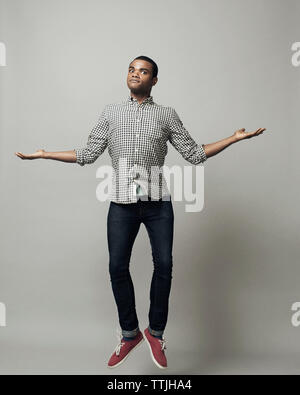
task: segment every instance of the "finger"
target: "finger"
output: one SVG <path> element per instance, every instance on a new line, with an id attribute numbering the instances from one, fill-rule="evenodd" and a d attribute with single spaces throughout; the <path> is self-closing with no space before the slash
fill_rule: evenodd
<path id="1" fill-rule="evenodd" d="M 247 133 L 247 137 L 251 137 L 260 135 L 262 132 L 263 134 L 263 131 L 267 129 L 263 128 L 258 128 L 257 130 L 250 132 Z"/>
<path id="2" fill-rule="evenodd" d="M 251 132 L 247 132 L 247 137 L 250 137 L 256 134 L 257 132 L 258 131 L 253 131 Z"/>
<path id="3" fill-rule="evenodd" d="M 262 134 L 265 129 L 266 128 L 260 128 L 250 134 L 250 136 L 257 136 L 261 134 Z"/>
<path id="4" fill-rule="evenodd" d="M 259 134 L 263 133 L 266 129 L 265 128 L 262 128 L 258 129 L 257 135 L 258 134 Z"/>

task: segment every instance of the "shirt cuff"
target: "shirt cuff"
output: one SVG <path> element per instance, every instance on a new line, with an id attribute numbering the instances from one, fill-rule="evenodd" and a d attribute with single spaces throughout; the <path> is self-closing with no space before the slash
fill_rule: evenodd
<path id="1" fill-rule="evenodd" d="M 85 164 L 84 162 L 83 149 L 74 149 L 76 156 L 76 163 L 82 166 Z"/>
<path id="2" fill-rule="evenodd" d="M 203 162 L 207 160 L 209 158 L 207 158 L 203 145 L 204 147 L 204 144 L 200 144 L 202 145 L 199 145 L 200 149 L 200 154 L 201 162 Z"/>

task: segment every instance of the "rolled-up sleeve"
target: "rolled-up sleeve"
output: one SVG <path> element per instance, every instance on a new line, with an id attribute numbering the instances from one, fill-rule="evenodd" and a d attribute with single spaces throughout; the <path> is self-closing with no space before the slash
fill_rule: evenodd
<path id="1" fill-rule="evenodd" d="M 87 142 L 86 147 L 82 148 L 78 148 L 74 149 L 76 156 L 76 163 L 82 166 L 86 164 L 90 164 L 96 161 L 97 158 L 103 153 L 106 148 L 108 143 L 108 139 L 109 123 L 107 119 L 106 106 L 102 112 L 99 118 L 97 123 L 90 133 Z"/>
<path id="2" fill-rule="evenodd" d="M 182 156 L 186 160 L 192 164 L 198 164 L 208 160 L 203 147 L 204 144 L 197 144 L 185 128 L 175 109 L 171 108 L 171 113 L 170 117 L 168 121 L 169 141 L 174 147 Z"/>

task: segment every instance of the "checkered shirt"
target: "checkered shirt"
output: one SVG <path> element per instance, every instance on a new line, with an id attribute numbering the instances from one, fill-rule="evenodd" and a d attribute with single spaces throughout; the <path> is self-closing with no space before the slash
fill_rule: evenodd
<path id="1" fill-rule="evenodd" d="M 161 105 L 154 102 L 152 96 L 147 97 L 141 104 L 129 94 L 126 100 L 105 106 L 95 126 L 90 132 L 86 146 L 82 148 L 75 149 L 77 163 L 82 166 L 93 163 L 107 148 L 112 162 L 112 180 L 109 192 L 109 200 L 114 202 L 127 204 L 137 202 L 141 192 L 136 192 L 141 188 L 144 194 L 154 200 L 171 196 L 162 169 L 168 149 L 167 142 L 169 141 L 185 160 L 196 165 L 204 162 L 207 158 L 202 144 L 197 144 L 185 128 L 174 108 Z"/>

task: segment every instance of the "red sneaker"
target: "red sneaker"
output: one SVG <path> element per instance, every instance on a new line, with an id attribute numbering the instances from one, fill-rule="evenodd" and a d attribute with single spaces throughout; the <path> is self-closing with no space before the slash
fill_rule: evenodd
<path id="1" fill-rule="evenodd" d="M 141 331 L 139 331 L 137 335 L 133 340 L 128 341 L 122 340 L 122 335 L 120 330 L 118 333 L 118 337 L 119 343 L 113 353 L 109 360 L 108 365 L 109 368 L 114 368 L 118 366 L 123 362 L 124 362 L 130 353 L 132 351 L 139 345 L 143 342 L 144 339 Z"/>
<path id="2" fill-rule="evenodd" d="M 151 335 L 147 327 L 144 331 L 144 337 L 149 347 L 151 355 L 153 361 L 159 368 L 163 369 L 167 368 L 167 361 L 164 350 L 167 348 L 166 345 L 166 341 L 164 337 L 160 339 Z"/>

